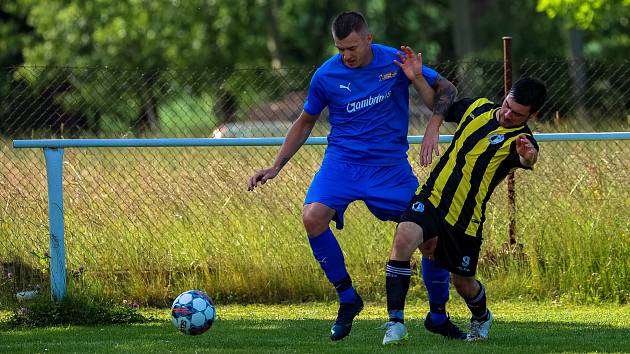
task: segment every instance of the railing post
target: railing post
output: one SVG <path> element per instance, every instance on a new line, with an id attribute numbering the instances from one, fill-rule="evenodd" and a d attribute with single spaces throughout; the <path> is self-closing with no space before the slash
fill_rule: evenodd
<path id="1" fill-rule="evenodd" d="M 509 237 L 509 244 L 512 245 L 516 244 L 516 216 L 515 193 L 515 185 L 514 172 L 508 174 L 507 179 L 508 199 L 509 221 L 508 231 Z M 503 37 L 504 55 L 504 97 L 507 97 L 512 85 L 512 71 L 511 48 L 511 37 Z"/>
<path id="2" fill-rule="evenodd" d="M 49 217 L 50 239 L 50 272 L 51 292 L 53 300 L 57 302 L 62 301 L 66 294 L 66 266 L 65 261 L 64 228 L 63 191 L 62 182 L 63 160 L 64 149 L 58 148 L 44 148 L 44 153 L 46 162 L 46 166 L 48 190 L 48 205 Z"/>

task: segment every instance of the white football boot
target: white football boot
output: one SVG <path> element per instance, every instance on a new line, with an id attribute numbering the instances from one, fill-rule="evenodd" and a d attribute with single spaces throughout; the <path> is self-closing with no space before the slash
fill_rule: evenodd
<path id="1" fill-rule="evenodd" d="M 489 331 L 493 321 L 493 315 L 488 308 L 487 315 L 487 320 L 483 321 L 472 319 L 471 320 L 470 330 L 466 339 L 466 341 L 471 341 L 484 340 L 488 339 L 489 335 Z"/>
<path id="2" fill-rule="evenodd" d="M 398 345 L 403 344 L 408 341 L 408 332 L 405 325 L 399 322 L 389 321 L 383 327 L 386 331 L 382 344 L 385 345 Z"/>

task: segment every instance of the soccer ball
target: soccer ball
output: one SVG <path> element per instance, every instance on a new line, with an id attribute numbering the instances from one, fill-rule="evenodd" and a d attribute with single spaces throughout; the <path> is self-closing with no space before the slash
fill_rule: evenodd
<path id="1" fill-rule="evenodd" d="M 171 307 L 171 319 L 174 326 L 179 330 L 185 334 L 192 335 L 198 335 L 207 331 L 212 325 L 216 317 L 216 308 L 212 299 L 205 292 L 198 290 L 189 290 L 179 295 L 174 301 Z"/>

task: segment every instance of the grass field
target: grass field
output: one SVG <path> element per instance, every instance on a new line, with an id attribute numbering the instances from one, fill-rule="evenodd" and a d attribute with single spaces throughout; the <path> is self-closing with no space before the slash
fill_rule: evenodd
<path id="1" fill-rule="evenodd" d="M 245 191 L 246 180 L 253 171 L 272 162 L 278 147 L 248 148 L 81 149 L 65 150 L 64 179 L 67 265 L 70 275 L 82 269 L 81 277 L 68 279 L 70 286 L 84 286 L 117 299 L 125 298 L 149 306 L 166 306 L 178 293 L 191 288 L 202 288 L 220 302 L 291 302 L 332 300 L 336 296 L 312 256 L 301 221 L 302 200 L 321 159 L 323 147 L 304 147 L 278 177 L 252 194 Z M 575 303 L 630 303 L 630 173 L 630 141 L 541 143 L 541 156 L 534 172 L 517 172 L 517 248 L 506 247 L 508 211 L 505 184 L 499 186 L 488 206 L 479 273 L 496 300 L 523 297 L 532 300 L 556 300 Z M 49 247 L 44 160 L 41 150 L 15 150 L 2 143 L 0 153 L 0 295 L 8 296 L 12 290 L 3 274 L 18 264 L 21 273 L 14 273 L 18 291 L 45 281 L 47 268 L 45 254 Z M 346 229 L 336 232 L 355 284 L 365 298 L 379 301 L 384 298 L 384 268 L 395 224 L 379 222 L 361 202 L 351 205 L 346 214 Z M 414 164 L 416 173 L 422 181 L 428 172 Z M 412 290 L 422 287 L 417 276 L 413 276 Z M 411 160 L 417 161 L 417 145 L 410 149 Z M 8 305 L 0 298 L 0 308 Z"/>
<path id="2" fill-rule="evenodd" d="M 199 353 L 387 353 L 548 353 L 552 352 L 575 353 L 599 352 L 612 353 L 630 352 L 630 307 L 613 305 L 595 306 L 579 306 L 525 302 L 490 302 L 495 318 L 490 339 L 485 342 L 469 343 L 449 341 L 425 331 L 422 322 L 426 307 L 415 304 L 407 307 L 407 324 L 410 331 L 410 341 L 405 347 L 383 347 L 381 343 L 384 332 L 378 328 L 383 322 L 383 305 L 369 304 L 359 316 L 349 337 L 340 342 L 333 343 L 328 338 L 328 331 L 336 313 L 336 304 L 322 303 L 308 303 L 300 305 L 230 305 L 218 307 L 218 319 L 210 330 L 201 336 L 191 337 L 178 333 L 168 319 L 168 310 L 145 310 L 155 321 L 139 325 L 114 325 L 87 327 L 61 327 L 38 329 L 3 329 L 0 333 L 0 352 L 15 353 L 96 353 L 104 352 L 145 353 L 171 353 L 176 352 Z M 458 301 L 450 309 L 454 321 L 464 328 L 468 322 L 468 310 Z"/>

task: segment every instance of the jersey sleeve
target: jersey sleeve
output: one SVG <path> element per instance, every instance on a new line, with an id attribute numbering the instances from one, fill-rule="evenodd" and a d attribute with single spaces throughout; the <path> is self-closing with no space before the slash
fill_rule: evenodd
<path id="1" fill-rule="evenodd" d="M 311 80 L 310 87 L 309 85 L 308 95 L 304 105 L 304 111 L 309 114 L 316 116 L 320 114 L 324 108 L 328 105 L 328 101 L 324 87 L 320 76 L 317 70 Z"/>
<path id="2" fill-rule="evenodd" d="M 445 122 L 450 122 L 459 123 L 463 117 L 466 111 L 478 98 L 464 98 L 454 102 L 449 109 L 445 118 Z"/>
<path id="3" fill-rule="evenodd" d="M 429 86 L 433 87 L 436 85 L 439 74 L 437 71 L 424 65 L 422 65 L 422 73 Z"/>

